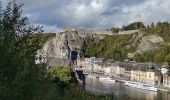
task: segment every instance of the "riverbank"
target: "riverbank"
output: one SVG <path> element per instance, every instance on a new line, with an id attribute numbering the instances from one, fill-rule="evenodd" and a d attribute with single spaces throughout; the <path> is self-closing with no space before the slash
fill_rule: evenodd
<path id="1" fill-rule="evenodd" d="M 160 87 L 156 87 L 158 91 L 160 91 L 170 93 L 170 88 L 166 88 L 162 86 L 158 86 Z M 117 82 L 124 83 L 128 81 L 130 81 L 130 80 L 123 78 L 124 79 L 120 78 L 115 78 L 113 79 Z M 99 75 L 90 75 L 91 77 L 92 79 L 92 77 L 95 78 L 101 77 L 103 75 L 97 76 Z"/>
<path id="2" fill-rule="evenodd" d="M 160 91 L 166 92 L 170 93 L 170 88 L 162 87 L 164 86 L 159 86 L 158 89 Z"/>
<path id="3" fill-rule="evenodd" d="M 161 86 L 158 86 L 157 88 L 159 91 L 166 92 L 170 93 L 170 88 L 165 87 Z M 117 83 L 118 82 L 124 83 L 128 80 L 119 79 L 115 79 Z"/>
<path id="4" fill-rule="evenodd" d="M 112 83 L 108 83 L 99 81 L 99 79 L 95 78 L 86 78 L 86 83 L 85 90 L 91 93 L 92 94 L 110 94 L 114 93 L 114 95 L 116 95 L 120 98 L 121 98 L 122 95 L 122 99 L 118 99 L 116 100 L 126 100 L 125 98 L 123 99 L 123 95 L 126 95 L 127 97 L 134 98 L 129 100 L 170 100 L 170 94 L 168 92 L 158 91 L 157 92 L 144 90 L 140 89 L 127 86 L 123 85 L 125 84 L 121 82 Z"/>

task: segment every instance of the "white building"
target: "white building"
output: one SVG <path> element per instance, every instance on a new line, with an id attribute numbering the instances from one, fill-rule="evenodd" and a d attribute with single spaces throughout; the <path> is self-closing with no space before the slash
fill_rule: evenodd
<path id="1" fill-rule="evenodd" d="M 161 68 L 161 72 L 162 74 L 166 74 L 169 70 L 167 65 L 163 65 Z"/>
<path id="2" fill-rule="evenodd" d="M 163 86 L 166 87 L 170 88 L 170 73 L 168 71 L 167 73 L 163 75 Z"/>

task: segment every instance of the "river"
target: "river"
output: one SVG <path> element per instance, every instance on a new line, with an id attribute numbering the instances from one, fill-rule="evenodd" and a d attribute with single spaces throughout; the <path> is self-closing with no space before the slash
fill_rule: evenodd
<path id="1" fill-rule="evenodd" d="M 88 78 L 87 76 L 86 80 L 86 84 L 85 87 L 86 91 L 90 92 L 94 94 L 112 94 L 112 93 L 119 96 L 126 95 L 129 97 L 134 98 L 136 99 L 134 100 L 170 100 L 170 94 L 169 94 L 165 92 L 158 91 L 158 92 L 149 91 L 135 88 L 126 86 L 122 83 L 117 82 L 115 83 L 110 83 L 102 82 L 95 78 Z"/>

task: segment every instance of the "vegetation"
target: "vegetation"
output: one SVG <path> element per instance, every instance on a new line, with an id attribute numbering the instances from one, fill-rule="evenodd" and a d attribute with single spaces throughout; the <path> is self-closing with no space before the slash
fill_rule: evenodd
<path id="1" fill-rule="evenodd" d="M 42 32 L 41 27 L 34 27 L 28 23 L 28 19 L 21 16 L 22 12 L 22 5 L 18 5 L 14 2 L 10 2 L 5 10 L 0 7 L 0 53 L 1 51 L 0 58 L 0 100 L 69 100 L 81 100 L 79 99 L 86 100 L 100 100 L 100 98 L 108 100 L 108 96 L 97 96 L 91 95 L 82 91 L 77 91 L 73 85 L 75 81 L 73 72 L 70 68 L 66 67 L 63 68 L 59 67 L 53 67 L 47 74 L 45 69 L 45 65 L 35 65 L 35 54 L 37 50 L 41 48 L 46 40 L 53 37 L 53 34 L 37 34 Z"/>
<path id="2" fill-rule="evenodd" d="M 41 27 L 34 27 L 28 23 L 28 19 L 21 16 L 22 12 L 22 5 L 18 5 L 14 2 L 10 2 L 5 10 L 0 7 L 0 53 L 1 51 L 0 58 L 0 100 L 69 100 L 81 100 L 79 99 L 88 100 L 95 100 L 93 99 L 101 100 L 98 98 L 109 98 L 106 96 L 95 96 L 80 90 L 78 92 L 74 85 L 73 85 L 75 81 L 73 72 L 70 68 L 66 67 L 63 68 L 59 67 L 53 67 L 47 74 L 45 69 L 45 65 L 35 65 L 35 55 L 36 51 L 42 47 L 46 40 L 53 37 L 55 35 L 51 34 L 47 35 L 48 34 L 37 34 L 42 32 Z"/>
<path id="3" fill-rule="evenodd" d="M 136 50 L 139 45 L 140 41 L 140 39 L 137 41 L 133 40 L 136 39 L 133 37 L 138 35 L 139 34 L 136 34 L 132 35 L 121 35 L 111 36 L 107 36 L 103 39 L 98 42 L 96 42 L 92 39 L 86 39 L 85 44 L 84 42 L 83 50 L 85 54 L 85 56 L 89 57 L 93 56 L 100 57 L 107 59 L 119 60 L 123 60 L 127 58 L 127 54 Z M 160 47 L 158 48 L 154 48 L 156 49 L 152 51 L 148 51 L 143 54 L 139 54 L 134 57 L 133 59 L 137 61 L 144 62 L 152 61 L 156 63 L 159 63 L 166 62 L 170 63 L 169 57 L 170 53 L 170 23 L 166 22 L 159 22 L 155 25 L 154 23 L 151 23 L 151 25 L 147 25 L 147 27 L 146 28 L 142 22 L 136 22 L 122 27 L 124 27 L 124 30 L 128 30 L 135 29 L 136 24 L 137 25 L 137 29 L 142 28 L 142 30 L 140 30 L 144 33 L 144 37 L 145 36 L 153 34 L 156 34 L 162 37 L 165 41 L 164 43 L 160 44 L 159 43 Z M 113 28 L 113 30 L 114 32 L 116 28 Z"/>
<path id="4" fill-rule="evenodd" d="M 74 78 L 74 74 L 71 68 L 67 67 L 61 68 L 63 67 L 57 67 L 55 66 L 53 67 L 48 71 L 49 77 L 56 85 L 56 86 L 61 93 L 62 94 L 65 92 L 63 91 L 67 89 L 68 91 L 69 87 L 72 87 L 70 86 L 74 85 L 75 79 Z"/>
<path id="5" fill-rule="evenodd" d="M 49 83 L 46 78 L 44 78 L 45 73 L 44 72 L 44 66 L 42 65 L 35 65 L 35 63 L 34 59 L 36 51 L 41 48 L 44 43 L 47 39 L 52 37 L 54 35 L 37 34 L 42 32 L 42 27 L 38 26 L 39 27 L 35 27 L 29 24 L 28 19 L 29 18 L 23 17 L 22 16 L 22 5 L 18 5 L 14 2 L 10 2 L 7 6 L 6 9 L 2 9 L 1 5 L 0 8 L 0 53 L 1 51 L 0 58 L 0 99 L 3 100 L 30 100 L 43 96 L 47 92 L 51 93 L 47 90 L 51 88 L 52 87 L 47 84 Z M 42 90 L 46 92 L 41 92 Z"/>
<path id="6" fill-rule="evenodd" d="M 60 68 L 62 67 L 52 67 L 46 74 L 45 65 L 35 65 L 35 54 L 37 50 L 41 48 L 47 40 L 53 38 L 55 34 L 42 34 L 42 27 L 38 26 L 33 26 L 29 23 L 28 18 L 22 16 L 22 5 L 19 5 L 14 2 L 10 2 L 4 10 L 0 5 L 0 67 L 0 100 L 69 100 L 106 100 L 115 99 L 124 100 L 133 99 L 126 96 L 106 95 L 92 95 L 82 90 L 77 91 L 75 84 L 74 72 L 70 68 L 66 67 Z M 107 58 L 105 59 L 123 60 L 127 57 L 127 53 L 131 51 L 135 50 L 136 46 L 126 47 L 133 43 L 133 41 L 130 41 L 133 35 L 120 35 L 122 36 L 116 35 L 118 36 L 107 36 L 102 40 L 95 42 L 94 39 L 87 39 L 84 44 L 83 49 L 86 56 L 93 56 Z M 165 61 L 170 62 L 170 50 L 169 45 L 165 44 L 160 48 L 154 52 L 154 53 L 150 51 L 146 53 L 144 57 L 140 55 L 135 58 L 139 58 L 138 60 L 145 61 L 149 59 L 147 58 L 152 58 L 154 61 L 159 62 Z M 169 42 L 169 23 L 158 23 L 156 26 L 152 24 L 152 27 L 145 28 L 146 34 L 152 34 L 157 33 L 165 39 L 165 42 Z"/>
<path id="7" fill-rule="evenodd" d="M 132 30 L 141 29 L 145 28 L 145 26 L 143 22 L 135 22 L 133 23 L 132 23 L 126 26 L 124 26 L 123 25 L 122 30 L 126 31 L 124 30 Z"/>
<path id="8" fill-rule="evenodd" d="M 170 64 L 169 56 L 170 54 L 170 44 L 169 46 L 170 40 L 170 23 L 166 22 L 158 22 L 157 24 L 156 22 L 156 26 L 154 23 L 151 23 L 151 25 L 148 25 L 147 28 L 144 29 L 145 35 L 147 35 L 156 34 L 160 36 L 164 39 L 164 43 L 163 44 L 162 43 L 160 47 L 152 51 L 151 51 L 153 56 L 148 56 L 150 59 L 156 63 L 168 62 Z M 147 55 L 147 53 L 143 54 L 145 55 L 139 55 L 135 58 L 139 59 L 137 58 L 144 58 L 141 56 Z M 143 60 L 146 61 L 146 59 Z M 140 59 L 139 61 L 141 61 Z"/>
<path id="9" fill-rule="evenodd" d="M 98 42 L 94 42 L 94 40 L 89 38 L 90 39 L 86 39 L 85 44 L 84 42 L 83 50 L 85 54 L 85 56 L 92 57 L 90 56 L 101 57 L 106 59 L 123 60 L 127 58 L 127 53 L 132 49 L 127 49 L 126 46 L 132 43 L 129 40 L 131 39 L 132 35 L 118 35 L 116 36 L 107 36 L 103 39 Z"/>
<path id="10" fill-rule="evenodd" d="M 112 27 L 111 30 L 113 33 L 117 33 L 119 30 L 119 28 Z"/>

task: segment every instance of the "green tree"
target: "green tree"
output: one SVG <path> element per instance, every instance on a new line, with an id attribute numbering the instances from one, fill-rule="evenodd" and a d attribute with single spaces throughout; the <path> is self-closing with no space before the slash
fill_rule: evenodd
<path id="1" fill-rule="evenodd" d="M 50 72 L 48 72 L 52 80 L 61 81 L 65 83 L 63 84 L 68 84 L 72 82 L 73 77 L 72 76 L 72 72 L 71 68 L 67 67 L 62 68 L 60 67 L 53 67 L 48 71 Z"/>
<path id="2" fill-rule="evenodd" d="M 37 67 L 36 66 L 34 62 L 36 50 L 41 46 L 37 43 L 35 43 L 36 39 L 36 35 L 33 33 L 38 33 L 42 32 L 41 27 L 35 27 L 29 24 L 28 18 L 26 17 L 22 17 L 22 9 L 21 9 L 23 5 L 18 5 L 14 2 L 9 2 L 6 8 L 7 9 L 2 9 L 1 5 L 0 8 L 0 53 L 1 51 L 0 58 L 0 99 L 5 100 L 3 99 L 26 100 L 30 100 L 34 97 L 34 93 L 33 92 L 37 87 L 37 81 L 42 79 L 39 72 L 39 68 Z"/>
<path id="3" fill-rule="evenodd" d="M 165 62 L 167 62 L 170 66 L 170 52 L 165 58 Z"/>
<path id="4" fill-rule="evenodd" d="M 124 26 L 121 28 L 124 30 L 133 30 L 145 28 L 145 26 L 143 22 L 136 22 L 132 23 L 128 24 L 130 25 Z"/>
<path id="5" fill-rule="evenodd" d="M 74 77 L 73 79 L 73 73 L 71 69 L 72 68 L 66 67 L 62 67 L 64 68 L 58 67 L 54 66 L 56 67 L 52 67 L 48 72 L 49 75 L 51 79 L 55 82 L 56 86 L 60 92 L 61 94 L 59 95 L 62 95 L 63 94 L 65 89 L 67 89 L 72 85 L 74 81 L 73 82 Z"/>
<path id="6" fill-rule="evenodd" d="M 161 63 L 164 61 L 164 57 L 162 53 L 160 52 L 158 53 L 154 56 L 154 62 Z"/>

